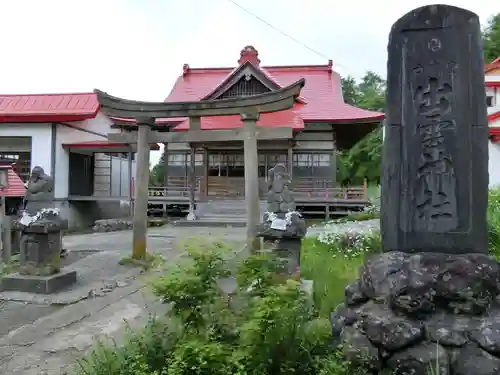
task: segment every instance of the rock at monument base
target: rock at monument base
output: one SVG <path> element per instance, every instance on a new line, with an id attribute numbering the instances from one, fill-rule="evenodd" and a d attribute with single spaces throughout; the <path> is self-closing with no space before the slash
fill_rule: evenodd
<path id="1" fill-rule="evenodd" d="M 500 373 L 500 263 L 484 254 L 461 254 L 457 255 L 426 253 L 410 254 L 399 252 L 389 252 L 369 258 L 361 270 L 360 279 L 346 287 L 345 300 L 332 315 L 332 332 L 335 342 L 343 344 L 345 353 L 353 361 L 372 369 L 374 374 L 384 374 L 388 371 L 392 374 L 428 375 L 430 368 L 439 368 L 439 375 L 492 375 Z M 382 360 L 380 369 L 373 353 L 374 347 Z M 364 357 L 357 357 L 356 353 L 369 353 Z"/>
<path id="2" fill-rule="evenodd" d="M 2 290 L 7 291 L 14 291 L 43 294 L 49 294 L 58 292 L 71 286 L 77 281 L 77 273 L 73 270 L 62 270 L 61 272 L 47 276 L 42 276 L 22 275 L 18 273 L 4 277 L 2 280 Z"/>

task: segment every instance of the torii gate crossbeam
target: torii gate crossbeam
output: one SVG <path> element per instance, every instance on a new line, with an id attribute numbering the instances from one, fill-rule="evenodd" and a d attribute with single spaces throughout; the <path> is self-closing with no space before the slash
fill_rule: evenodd
<path id="1" fill-rule="evenodd" d="M 102 112 L 113 118 L 134 118 L 136 123 L 130 125 L 136 135 L 130 133 L 116 134 L 109 134 L 110 140 L 127 143 L 137 140 L 136 179 L 133 226 L 133 258 L 140 259 L 146 257 L 147 239 L 147 215 L 149 172 L 149 144 L 162 141 L 158 139 L 166 137 L 160 133 L 154 134 L 151 130 L 156 118 L 189 117 L 190 128 L 178 141 L 189 142 L 198 141 L 206 136 L 210 137 L 211 131 L 201 131 L 200 126 L 200 117 L 215 116 L 239 115 L 244 125 L 243 130 L 235 129 L 233 136 L 244 141 L 245 197 L 247 212 L 247 245 L 250 250 L 258 250 L 260 241 L 256 236 L 256 231 L 260 218 L 258 172 L 257 138 L 266 138 L 273 135 L 281 137 L 291 137 L 291 129 L 283 129 L 279 135 L 276 129 L 257 129 L 256 123 L 261 113 L 275 112 L 292 108 L 306 80 L 302 79 L 291 85 L 272 92 L 246 97 L 239 97 L 217 100 L 205 100 L 194 102 L 148 102 L 127 100 L 111 96 L 99 90 L 95 90 Z M 194 157 L 191 157 L 191 180 L 190 215 L 194 213 Z M 169 136 L 170 141 L 176 141 L 174 136 Z M 231 138 L 231 133 L 222 136 Z"/>

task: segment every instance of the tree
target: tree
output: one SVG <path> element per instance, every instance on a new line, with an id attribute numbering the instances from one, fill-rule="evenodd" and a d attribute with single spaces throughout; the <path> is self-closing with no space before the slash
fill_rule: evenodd
<path id="1" fill-rule="evenodd" d="M 164 184 L 165 169 L 164 166 L 165 151 L 164 151 L 157 164 L 151 169 L 150 174 L 150 178 L 149 182 L 150 186 L 163 186 Z"/>
<path id="2" fill-rule="evenodd" d="M 370 182 L 376 183 L 380 182 L 381 159 L 382 147 L 383 143 L 382 136 L 382 128 L 378 127 L 363 138 L 350 149 L 347 154 L 347 163 L 350 170 L 349 179 L 352 184 L 361 184 L 365 179 Z"/>
<path id="3" fill-rule="evenodd" d="M 385 103 L 386 81 L 377 74 L 372 71 L 368 71 L 362 79 L 359 85 L 358 84 L 359 99 L 357 106 L 364 109 L 375 111 L 384 111 L 385 107 Z"/>
<path id="4" fill-rule="evenodd" d="M 382 128 L 378 127 L 359 141 L 350 149 L 339 153 L 337 159 L 337 178 L 340 183 L 345 184 L 361 184 L 365 178 L 369 181 L 378 183 L 380 180 L 380 173 L 382 142 Z M 342 85 L 344 100 L 347 103 L 365 109 L 374 111 L 383 112 L 385 108 L 385 100 L 386 84 L 385 80 L 373 71 L 368 71 L 362 78 L 358 85 L 353 77 L 349 76 L 342 80 Z"/>
<path id="5" fill-rule="evenodd" d="M 345 78 L 342 78 L 341 80 L 343 96 L 344 102 L 351 105 L 356 106 L 357 106 L 359 99 L 359 93 L 357 84 L 355 78 L 349 75 Z"/>
<path id="6" fill-rule="evenodd" d="M 489 20 L 487 25 L 483 31 L 483 35 L 484 57 L 486 63 L 490 63 L 496 58 L 500 57 L 500 13 L 494 16 Z"/>

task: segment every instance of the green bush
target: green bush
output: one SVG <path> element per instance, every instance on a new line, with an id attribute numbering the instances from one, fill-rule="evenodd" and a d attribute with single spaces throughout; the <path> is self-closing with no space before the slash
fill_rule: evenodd
<path id="1" fill-rule="evenodd" d="M 488 232 L 489 248 L 490 254 L 494 256 L 498 259 L 500 259 L 500 188 L 494 188 L 489 190 L 489 196 L 487 213 L 488 223 Z"/>
<path id="2" fill-rule="evenodd" d="M 336 349 L 331 346 L 331 329 L 329 320 L 319 316 L 310 298 L 301 289 L 298 281 L 276 277 L 281 264 L 269 251 L 255 254 L 235 266 L 225 258 L 221 248 L 188 248 L 189 262 L 169 268 L 153 284 L 153 290 L 163 302 L 171 305 L 168 324 L 162 319 L 153 319 L 145 330 L 131 335 L 123 347 L 100 345 L 84 360 L 79 363 L 78 375 L 118 375 L 127 374 L 182 375 L 186 374 L 213 375 L 265 375 L 286 374 L 309 375 L 342 375 L 355 374 Z M 225 295 L 217 285 L 221 278 L 235 273 L 239 286 L 235 294 Z"/>
<path id="3" fill-rule="evenodd" d="M 178 332 L 173 328 L 176 328 L 165 319 L 160 319 L 151 317 L 145 328 L 139 331 L 133 331 L 129 328 L 125 340 L 124 345 L 117 345 L 116 343 L 106 344 L 102 342 L 98 342 L 96 346 L 86 358 L 77 362 L 75 374 L 82 375 L 164 375 L 161 369 L 164 367 L 169 358 L 168 354 L 171 351 L 178 339 Z"/>

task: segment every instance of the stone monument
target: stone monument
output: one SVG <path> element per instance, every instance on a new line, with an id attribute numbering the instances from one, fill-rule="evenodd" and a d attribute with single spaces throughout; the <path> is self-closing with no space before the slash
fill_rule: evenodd
<path id="1" fill-rule="evenodd" d="M 452 375 L 491 375 L 500 373 L 500 267 L 497 261 L 488 257 L 486 215 L 488 191 L 488 127 L 485 102 L 484 69 L 479 18 L 469 11 L 445 5 L 433 5 L 416 9 L 400 19 L 391 30 L 389 45 L 386 137 L 384 141 L 381 213 L 381 232 L 384 252 L 369 259 L 362 268 L 359 280 L 346 287 L 344 304 L 340 305 L 332 315 L 333 336 L 342 344 L 347 358 L 373 374 Z"/>
<path id="2" fill-rule="evenodd" d="M 13 229 L 21 232 L 20 266 L 19 273 L 7 276 L 2 281 L 2 289 L 46 294 L 56 292 L 73 284 L 76 280 L 76 271 L 61 270 L 62 236 L 62 231 L 68 228 L 68 221 L 62 218 L 58 209 L 54 208 L 53 178 L 45 174 L 43 169 L 37 166 L 33 169 L 27 185 L 25 200 L 25 209 L 19 218 L 13 222 Z"/>
<path id="3" fill-rule="evenodd" d="M 294 199 L 290 190 L 291 180 L 286 167 L 282 164 L 277 164 L 275 167 L 270 169 L 268 173 L 268 178 L 267 209 L 263 217 L 263 220 L 258 229 L 258 236 L 263 238 L 266 243 L 271 244 L 272 248 L 278 256 L 287 260 L 287 266 L 286 273 L 289 275 L 294 275 L 298 273 L 300 265 L 300 254 L 302 238 L 306 235 L 307 230 L 305 222 L 301 215 L 296 210 Z"/>

